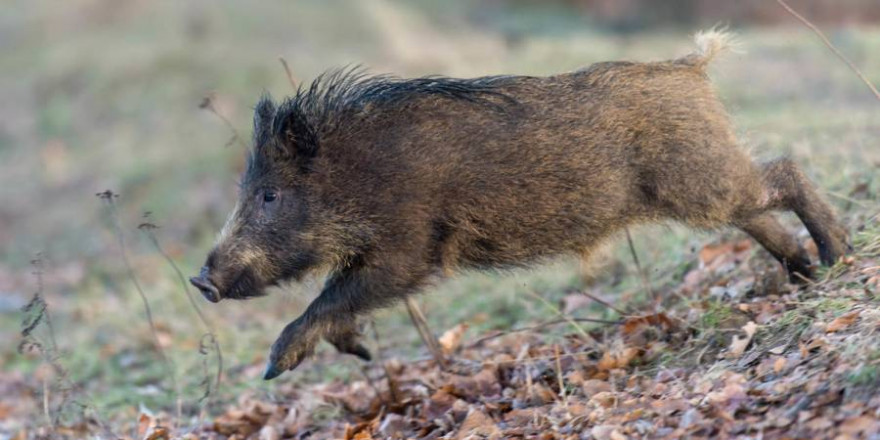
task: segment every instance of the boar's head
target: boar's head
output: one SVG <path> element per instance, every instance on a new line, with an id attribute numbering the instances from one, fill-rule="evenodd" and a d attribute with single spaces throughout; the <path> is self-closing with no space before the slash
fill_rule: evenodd
<path id="1" fill-rule="evenodd" d="M 224 298 L 243 299 L 261 295 L 265 288 L 289 280 L 297 280 L 309 270 L 321 265 L 326 256 L 329 217 L 315 214 L 318 207 L 309 183 L 310 165 L 317 151 L 317 138 L 303 113 L 285 108 L 290 102 L 277 109 L 271 98 L 263 97 L 255 108 L 253 146 L 241 180 L 239 200 L 229 217 L 198 276 L 189 279 L 209 301 L 217 302 Z"/>

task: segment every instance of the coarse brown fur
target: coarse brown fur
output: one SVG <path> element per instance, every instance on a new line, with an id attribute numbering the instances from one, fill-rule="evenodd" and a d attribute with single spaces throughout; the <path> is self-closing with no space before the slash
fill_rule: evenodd
<path id="1" fill-rule="evenodd" d="M 706 65 L 725 46 L 724 34 L 700 36 L 701 51 L 680 59 L 653 63 L 602 62 L 580 71 L 547 77 L 508 76 L 463 80 L 444 78 L 401 79 L 364 76 L 356 71 L 343 71 L 322 78 L 279 106 L 265 97 L 255 111 L 254 150 L 242 183 L 242 197 L 200 276 L 192 280 L 212 300 L 249 297 L 278 282 L 295 279 L 321 265 L 332 270 L 322 292 L 301 317 L 289 324 L 274 345 L 265 378 L 270 379 L 302 362 L 322 336 L 344 352 L 370 357 L 357 340 L 356 317 L 420 291 L 431 276 L 448 269 L 526 266 L 561 254 L 582 255 L 628 225 L 671 220 L 704 230 L 733 225 L 751 234 L 795 276 L 811 277 L 810 260 L 793 236 L 770 213 L 777 210 L 795 211 L 818 244 L 823 264 L 832 264 L 846 249 L 846 233 L 800 169 L 787 158 L 758 165 L 737 142 L 729 119 L 707 76 Z"/>

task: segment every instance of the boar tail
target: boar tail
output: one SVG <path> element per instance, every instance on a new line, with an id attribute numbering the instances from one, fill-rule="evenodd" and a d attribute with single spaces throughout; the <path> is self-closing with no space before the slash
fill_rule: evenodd
<path id="1" fill-rule="evenodd" d="M 690 64 L 702 70 L 715 58 L 724 52 L 731 51 L 737 51 L 737 42 L 734 34 L 728 31 L 724 28 L 713 28 L 708 30 L 697 32 L 694 37 L 697 48 L 696 52 L 682 59 L 685 63 Z"/>

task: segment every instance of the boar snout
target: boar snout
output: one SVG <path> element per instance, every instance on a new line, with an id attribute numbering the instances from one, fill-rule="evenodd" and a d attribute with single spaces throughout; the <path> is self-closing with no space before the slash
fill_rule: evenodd
<path id="1" fill-rule="evenodd" d="M 211 281 L 209 275 L 209 270 L 207 267 L 203 267 L 198 276 L 192 277 L 190 279 L 191 284 L 200 290 L 200 291 L 206 299 L 214 303 L 220 302 L 221 298 L 219 290 Z"/>

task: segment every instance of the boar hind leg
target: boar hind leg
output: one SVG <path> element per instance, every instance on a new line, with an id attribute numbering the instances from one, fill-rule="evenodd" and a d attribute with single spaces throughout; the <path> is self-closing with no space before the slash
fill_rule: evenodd
<path id="1" fill-rule="evenodd" d="M 350 267 L 331 277 L 318 297 L 312 302 L 301 316 L 286 326 L 272 347 L 270 357 L 263 378 L 268 380 L 294 368 L 312 353 L 318 340 L 323 337 L 342 351 L 366 358 L 370 354 L 357 341 L 356 321 L 357 317 L 377 308 L 391 304 L 416 290 L 430 273 L 427 267 L 422 269 L 412 264 L 388 264 L 381 267 L 361 265 Z"/>
<path id="2" fill-rule="evenodd" d="M 738 227 L 750 235 L 768 251 L 787 269 L 791 282 L 802 282 L 801 276 L 807 278 L 811 277 L 810 259 L 793 235 L 784 228 L 771 213 L 767 212 L 753 217 L 740 223 Z"/>
<path id="3" fill-rule="evenodd" d="M 821 262 L 825 265 L 833 265 L 848 249 L 846 232 L 836 219 L 831 208 L 817 193 L 812 183 L 803 173 L 797 165 L 790 160 L 783 158 L 764 164 L 762 171 L 765 187 L 769 197 L 768 208 L 773 209 L 784 209 L 794 211 L 804 224 L 818 247 Z"/>

